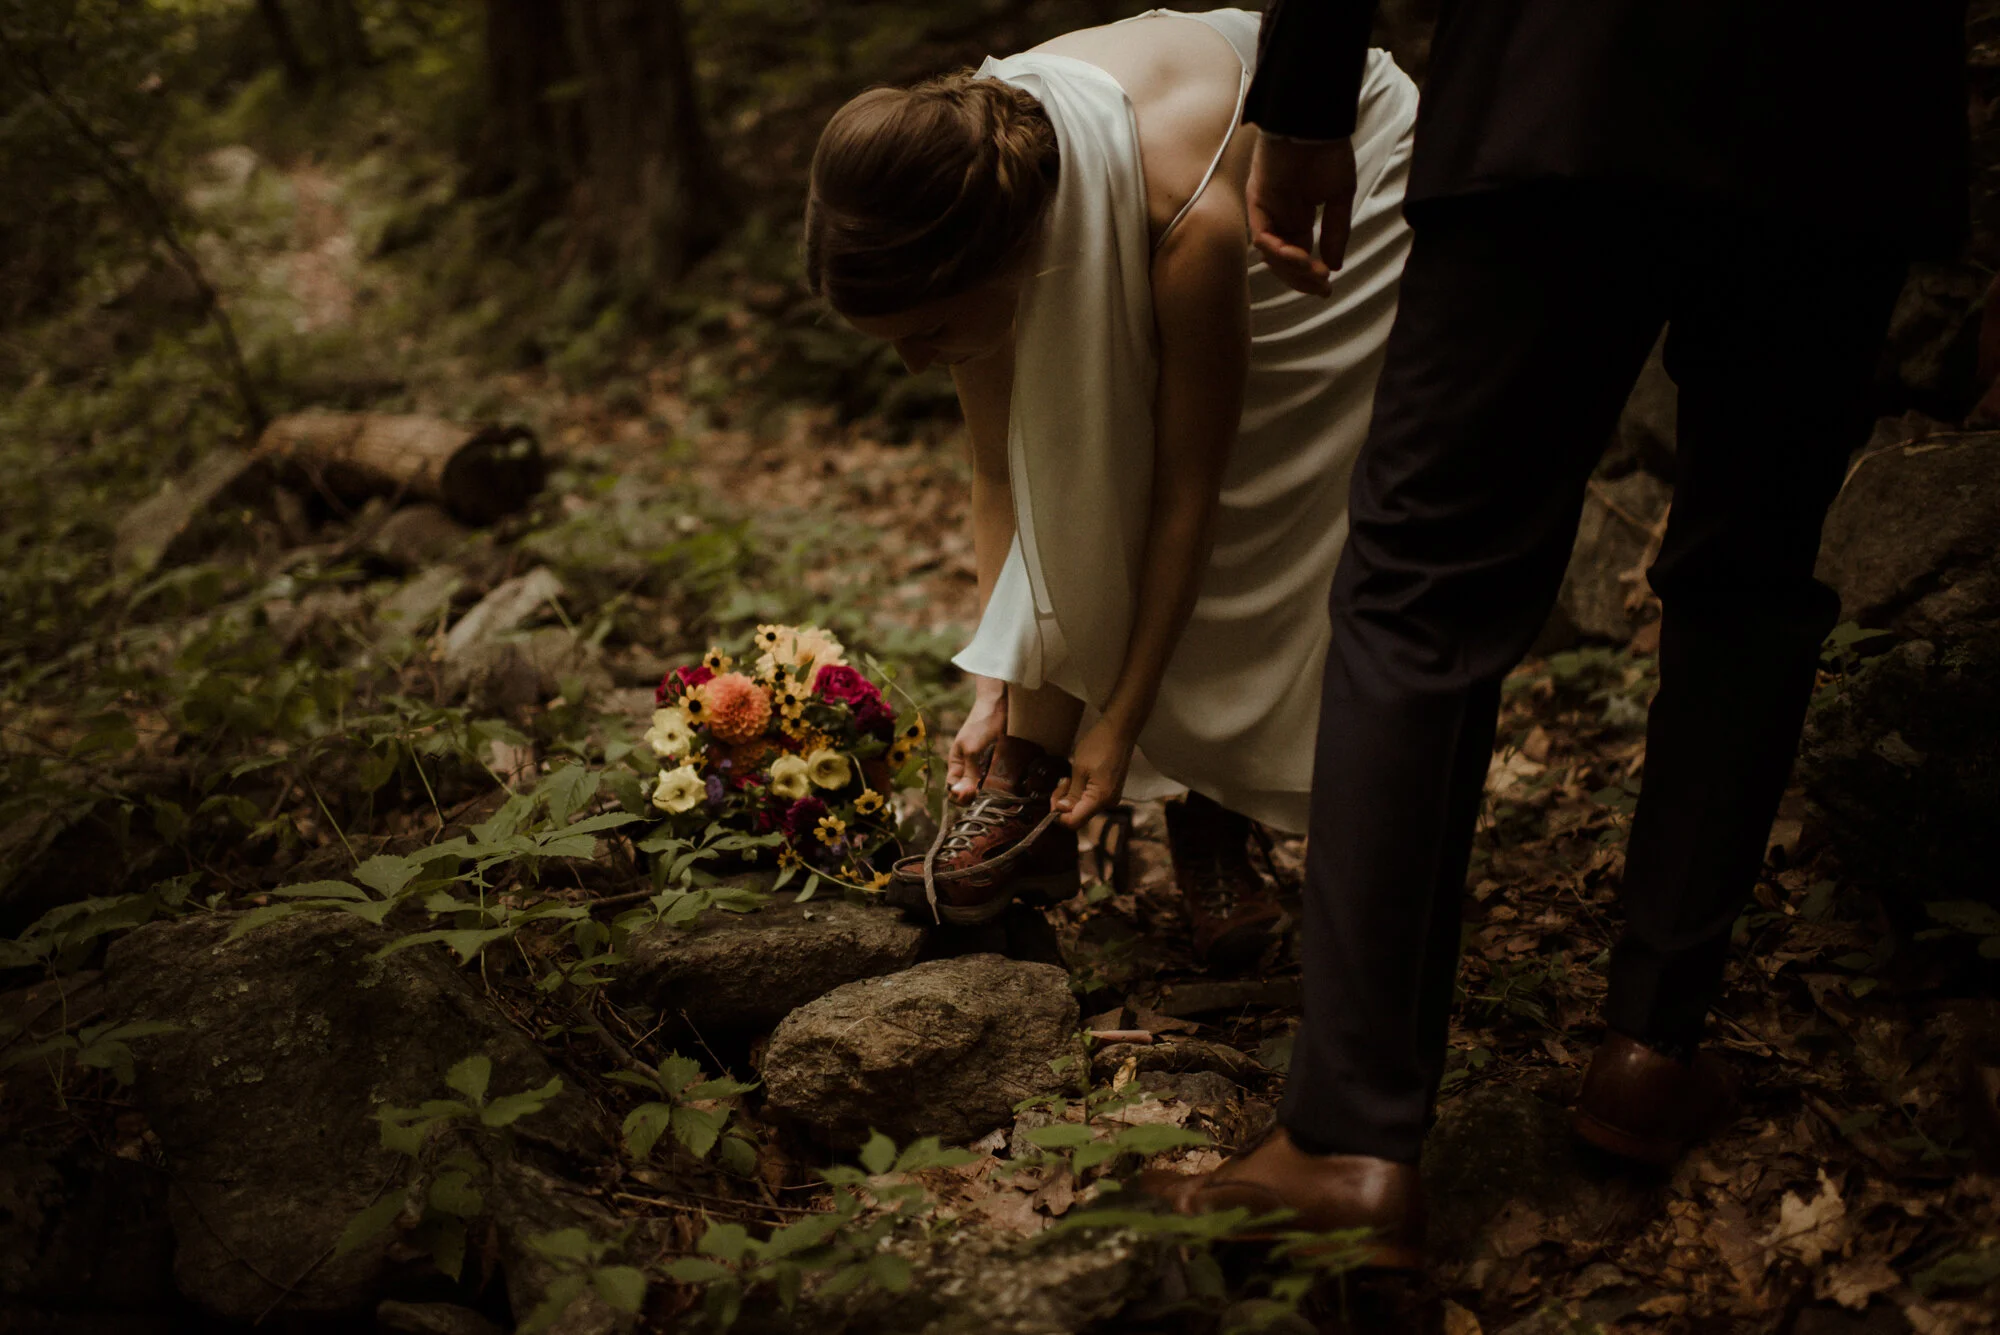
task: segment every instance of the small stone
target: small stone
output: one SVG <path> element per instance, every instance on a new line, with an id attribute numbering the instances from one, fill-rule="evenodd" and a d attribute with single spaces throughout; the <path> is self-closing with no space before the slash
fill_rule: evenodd
<path id="1" fill-rule="evenodd" d="M 982 954 L 925 963 L 898 973 L 841 987 L 787 1015 L 773 1035 L 762 1065 L 769 1110 L 798 1122 L 837 1146 L 859 1145 L 876 1128 L 902 1144 L 928 1134 L 961 1145 L 1012 1122 L 1015 1103 L 1073 1087 L 1075 1073 L 1058 1074 L 1050 1064 L 1074 1053 L 1079 1011 L 1066 974 L 1056 967 Z"/>

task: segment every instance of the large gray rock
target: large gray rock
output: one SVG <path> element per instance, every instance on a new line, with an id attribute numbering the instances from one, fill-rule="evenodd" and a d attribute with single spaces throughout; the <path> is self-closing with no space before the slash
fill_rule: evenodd
<path id="1" fill-rule="evenodd" d="M 1892 314 L 1884 342 L 1881 367 L 1888 383 L 1884 387 L 1897 403 L 1913 406 L 1941 419 L 1960 420 L 1978 399 L 1982 387 L 1977 373 L 1978 345 L 1990 270 L 1978 262 L 1963 260 L 1913 265 Z"/>
<path id="2" fill-rule="evenodd" d="M 1623 476 L 1637 469 L 1664 479 L 1673 478 L 1677 451 L 1678 388 L 1663 364 L 1666 335 L 1662 334 L 1642 367 L 1614 429 L 1612 441 L 1599 467 L 1599 475 L 1610 480 Z"/>
<path id="3" fill-rule="evenodd" d="M 1516 1086 L 1487 1086 L 1443 1103 L 1423 1146 L 1423 1187 L 1429 1202 L 1428 1248 L 1446 1269 L 1471 1264 L 1484 1256 L 1518 1254 L 1542 1240 L 1605 1236 L 1643 1230 L 1657 1188 L 1626 1176 L 1608 1176 L 1593 1166 L 1586 1149 L 1569 1130 L 1565 1099 L 1555 1090 L 1544 1094 Z"/>
<path id="4" fill-rule="evenodd" d="M 428 947 L 370 960 L 394 935 L 334 912 L 287 918 L 231 942 L 223 939 L 239 914 L 217 914 L 152 924 L 113 944 L 105 966 L 114 1016 L 178 1024 L 178 1031 L 135 1041 L 139 1075 L 134 1094 L 174 1169 L 169 1211 L 177 1243 L 175 1274 L 181 1292 L 220 1317 L 253 1321 L 275 1305 L 300 1313 L 356 1313 L 389 1296 L 399 1274 L 383 1240 L 340 1257 L 327 1254 L 347 1223 L 402 1171 L 405 1161 L 381 1148 L 375 1110 L 384 1103 L 407 1107 L 448 1094 L 441 1077 L 452 1064 L 477 1052 L 492 1060 L 494 1095 L 541 1086 L 553 1073 L 533 1044 L 481 999 L 464 974 Z M 548 1108 L 516 1125 L 519 1142 L 568 1157 L 602 1152 L 592 1113 L 580 1094 L 566 1089 Z"/>
<path id="5" fill-rule="evenodd" d="M 1830 818 L 1825 824 L 1843 866 L 1878 891 L 1891 911 L 1918 920 L 1925 902 L 1970 899 L 1998 902 L 1991 871 L 2000 854 L 2000 680 L 2000 624 L 1988 622 L 1957 629 L 1948 641 L 1914 640 L 1862 664 L 1823 693 L 1808 716 L 1798 773 L 1810 797 Z"/>
<path id="6" fill-rule="evenodd" d="M 1624 644 L 1648 618 L 1626 605 L 1636 589 L 1643 591 L 1641 572 L 1652 554 L 1650 530 L 1666 512 L 1672 493 L 1670 485 L 1640 469 L 1613 480 L 1593 479 L 1585 499 L 1576 540 L 1556 606 L 1535 650 L 1545 654 L 1588 640 Z"/>
<path id="7" fill-rule="evenodd" d="M 898 1238 L 889 1248 L 911 1264 L 912 1284 L 898 1295 L 870 1285 L 838 1297 L 825 1297 L 810 1287 L 795 1312 L 783 1312 L 761 1295 L 753 1299 L 737 1329 L 747 1335 L 816 1335 L 829 1331 L 866 1331 L 874 1335 L 1074 1335 L 1081 1331 L 1126 1329 L 1118 1319 L 1149 1296 L 1159 1274 L 1162 1248 L 1130 1233 L 1083 1234 L 1032 1248 L 985 1230 L 961 1231 L 946 1241 L 927 1245 L 913 1238 Z"/>
<path id="8" fill-rule="evenodd" d="M 773 1034 L 762 1065 L 769 1109 L 811 1129 L 834 1145 L 856 1145 L 874 1128 L 902 1142 L 930 1134 L 948 1143 L 965 1143 L 1013 1121 L 1013 1104 L 1067 1086 L 1049 1063 L 1073 1052 L 1080 1014 L 1064 970 L 983 954 L 924 963 L 903 972 L 845 985 L 788 1015 Z"/>
<path id="9" fill-rule="evenodd" d="M 776 904 L 748 915 L 711 910 L 689 930 L 661 926 L 633 939 L 615 993 L 622 1003 L 647 1005 L 671 1022 L 682 1015 L 699 1033 L 766 1033 L 793 1010 L 847 983 L 904 970 L 917 962 L 926 934 L 892 908 L 833 900 Z"/>
<path id="10" fill-rule="evenodd" d="M 1871 629 L 1892 629 L 1909 638 L 1933 638 L 1969 621 L 2000 618 L 2000 432 L 1927 434 L 1869 453 L 1856 464 L 1827 518 L 1817 575 L 1841 593 L 1843 618 Z"/>
<path id="11" fill-rule="evenodd" d="M 1888 652 L 1865 662 L 1820 694 L 1808 719 L 1799 771 L 1810 795 L 1832 818 L 1826 825 L 1845 866 L 1879 889 L 1893 908 L 1918 915 L 1923 902 L 1973 898 L 1995 900 L 1990 869 L 2000 851 L 2000 691 L 2000 433 L 1948 433 L 1881 448 L 1859 461 L 1829 516 L 1818 573 L 1841 593 L 1843 619 L 1908 637 Z"/>

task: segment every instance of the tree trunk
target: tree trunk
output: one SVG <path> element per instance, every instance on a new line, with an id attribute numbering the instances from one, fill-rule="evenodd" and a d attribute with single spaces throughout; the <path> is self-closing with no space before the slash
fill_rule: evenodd
<path id="1" fill-rule="evenodd" d="M 575 69 L 570 53 L 563 5 L 553 0 L 487 0 L 485 30 L 487 87 L 487 113 L 465 183 L 466 193 L 481 197 L 515 191 L 512 213 L 517 241 L 564 208 L 570 183 L 583 173 L 584 147 L 575 97 L 564 91 L 574 87 Z"/>
<path id="2" fill-rule="evenodd" d="M 314 71 L 306 59 L 288 15 L 281 0 L 257 0 L 257 8 L 269 36 L 288 85 L 294 92 L 301 92 L 311 87 L 314 80 Z"/>
<path id="3" fill-rule="evenodd" d="M 569 7 L 572 48 L 584 81 L 582 104 L 590 166 L 578 199 L 578 216 L 600 267 L 616 266 L 627 278 L 644 285 L 673 280 L 723 235 L 721 175 L 701 125 L 685 25 L 678 0 L 580 0 Z"/>
<path id="4" fill-rule="evenodd" d="M 701 123 L 685 24 L 678 0 L 488 0 L 489 130 L 467 187 L 480 193 L 519 187 L 530 224 L 536 204 L 555 205 L 543 184 L 556 183 L 582 256 L 594 269 L 617 275 L 621 287 L 640 292 L 674 279 L 720 238 L 729 219 L 723 177 Z"/>
<path id="5" fill-rule="evenodd" d="M 318 6 L 324 43 L 330 68 L 344 73 L 362 68 L 371 63 L 372 58 L 354 0 L 319 0 Z"/>

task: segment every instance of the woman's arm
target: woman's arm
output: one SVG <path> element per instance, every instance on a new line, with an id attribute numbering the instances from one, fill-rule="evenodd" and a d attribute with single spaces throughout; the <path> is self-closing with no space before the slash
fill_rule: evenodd
<path id="1" fill-rule="evenodd" d="M 1218 181 L 1163 244 L 1154 260 L 1152 283 L 1160 370 L 1155 405 L 1155 454 L 1150 513 L 1134 619 L 1123 664 L 1099 721 L 1077 744 L 1071 782 L 1057 803 L 1073 827 L 1116 801 L 1135 742 L 1153 708 L 1164 671 L 1192 612 L 1210 554 L 1219 492 L 1240 423 L 1249 352 L 1246 238 L 1242 196 Z"/>
<path id="2" fill-rule="evenodd" d="M 954 365 L 951 369 L 972 446 L 971 520 L 979 609 L 983 616 L 1015 534 L 1007 451 L 1009 412 L 1013 378 L 1013 348 L 1011 339 L 992 355 Z M 1000 680 L 974 675 L 975 704 L 954 739 L 947 761 L 947 784 L 955 799 L 969 801 L 983 777 L 984 757 L 1006 732 L 1006 684 Z"/>
<path id="3" fill-rule="evenodd" d="M 1013 344 L 1008 339 L 999 350 L 987 356 L 954 365 L 951 370 L 970 438 L 973 468 L 971 516 L 979 610 L 983 614 L 1015 533 L 1007 448 L 1013 373 Z"/>

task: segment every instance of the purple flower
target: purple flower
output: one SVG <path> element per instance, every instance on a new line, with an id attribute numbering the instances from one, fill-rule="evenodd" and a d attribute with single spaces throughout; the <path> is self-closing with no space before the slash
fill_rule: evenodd
<path id="1" fill-rule="evenodd" d="M 705 787 L 709 803 L 718 806 L 722 803 L 725 795 L 725 786 L 722 777 L 717 774 L 709 774 L 705 780 Z"/>
<path id="2" fill-rule="evenodd" d="M 860 732 L 873 735 L 887 742 L 894 734 L 894 714 L 879 697 L 862 701 L 852 706 L 855 725 Z"/>
<path id="3" fill-rule="evenodd" d="M 819 820 L 828 814 L 828 809 L 824 802 L 812 797 L 806 797 L 794 802 L 787 811 L 783 819 L 783 827 L 788 838 L 795 849 L 808 850 L 818 844 L 817 829 Z"/>

